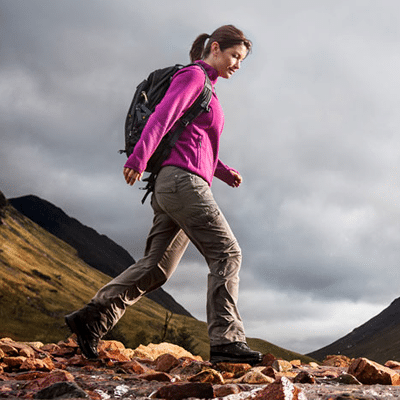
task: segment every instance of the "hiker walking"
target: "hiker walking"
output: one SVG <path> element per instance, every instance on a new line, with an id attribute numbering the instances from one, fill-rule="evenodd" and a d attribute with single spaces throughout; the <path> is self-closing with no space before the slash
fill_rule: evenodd
<path id="1" fill-rule="evenodd" d="M 188 245 L 190 240 L 205 258 L 209 268 L 207 298 L 207 320 L 210 343 L 210 362 L 243 362 L 254 364 L 261 362 L 261 353 L 252 350 L 247 346 L 243 324 L 237 308 L 239 275 L 242 257 L 239 245 L 226 220 L 214 199 L 210 188 L 214 176 L 234 187 L 238 187 L 242 181 L 240 174 L 219 160 L 219 145 L 224 122 L 223 111 L 214 90 L 218 77 L 229 79 L 239 68 L 251 48 L 251 43 L 240 30 L 230 24 L 219 28 L 210 35 L 202 34 L 196 38 L 190 51 L 191 65 L 176 72 L 165 95 L 145 125 L 140 139 L 124 166 L 123 173 L 126 183 L 132 185 L 141 178 L 148 161 L 161 140 L 202 92 L 205 84 L 205 70 L 212 85 L 212 95 L 207 112 L 203 112 L 184 128 L 157 176 L 150 203 L 154 211 L 153 225 L 147 239 L 144 257 L 128 268 L 98 291 L 89 304 L 65 317 L 67 325 L 77 336 L 79 347 L 85 356 L 92 359 L 98 357 L 97 349 L 98 341 L 115 325 L 125 312 L 126 307 L 135 303 L 145 294 L 160 287 L 168 280 L 176 268 Z"/>

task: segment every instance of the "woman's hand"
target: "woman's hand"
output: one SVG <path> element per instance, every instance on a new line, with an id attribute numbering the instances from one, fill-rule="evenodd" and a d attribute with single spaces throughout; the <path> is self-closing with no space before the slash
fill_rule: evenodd
<path id="1" fill-rule="evenodd" d="M 142 177 L 143 173 L 140 173 L 132 169 L 128 168 L 124 168 L 123 171 L 123 173 L 126 183 L 132 186 L 136 181 L 140 181 Z"/>
<path id="2" fill-rule="evenodd" d="M 242 182 L 243 179 L 242 178 L 240 174 L 236 172 L 232 171 L 231 172 L 234 178 L 234 181 L 232 185 L 230 186 L 235 187 L 239 187 Z"/>

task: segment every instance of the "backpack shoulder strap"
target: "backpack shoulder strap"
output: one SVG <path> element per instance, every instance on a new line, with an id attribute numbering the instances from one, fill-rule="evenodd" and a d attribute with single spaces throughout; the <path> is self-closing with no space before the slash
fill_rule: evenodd
<path id="1" fill-rule="evenodd" d="M 171 132 L 169 143 L 170 150 L 175 144 L 184 128 L 189 124 L 198 116 L 203 112 L 209 112 L 209 106 L 212 96 L 212 85 L 205 69 L 199 64 L 194 63 L 187 66 L 195 65 L 201 68 L 205 75 L 205 83 L 202 91 L 194 102 L 183 115 L 179 120 L 181 124 L 175 131 Z"/>
<path id="2" fill-rule="evenodd" d="M 158 160 L 154 173 L 153 171 L 145 180 L 147 183 L 143 190 L 147 190 L 142 200 L 142 204 L 144 203 L 147 197 L 154 189 L 155 181 L 162 164 L 168 156 L 171 150 L 179 138 L 184 128 L 203 112 L 209 112 L 209 106 L 212 96 L 212 85 L 205 69 L 200 64 L 194 63 L 186 66 L 196 65 L 202 69 L 205 75 L 205 83 L 202 91 L 194 102 L 179 120 L 180 124 L 176 129 L 169 134 L 167 144 L 164 149 L 162 155 Z"/>

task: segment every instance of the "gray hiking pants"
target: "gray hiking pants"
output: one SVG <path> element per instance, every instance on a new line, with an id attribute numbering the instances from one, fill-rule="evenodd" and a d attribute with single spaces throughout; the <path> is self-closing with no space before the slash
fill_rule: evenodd
<path id="1" fill-rule="evenodd" d="M 97 292 L 90 304 L 99 310 L 101 317 L 99 323 L 95 323 L 93 327 L 94 332 L 101 337 L 111 329 L 123 315 L 127 306 L 134 304 L 145 294 L 159 287 L 168 280 L 176 268 L 190 240 L 203 255 L 209 267 L 207 298 L 207 315 L 208 331 L 211 345 L 220 345 L 238 341 L 245 342 L 244 328 L 237 308 L 239 273 L 241 262 L 241 250 L 227 222 L 216 203 L 207 183 L 200 177 L 176 167 L 168 166 L 160 171 L 152 198 L 152 207 L 154 211 L 153 225 L 148 236 L 144 257 L 131 266 Z"/>

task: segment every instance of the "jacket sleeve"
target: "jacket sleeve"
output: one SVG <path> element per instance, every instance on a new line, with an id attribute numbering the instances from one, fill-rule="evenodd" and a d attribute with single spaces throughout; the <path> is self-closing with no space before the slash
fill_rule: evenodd
<path id="1" fill-rule="evenodd" d="M 133 152 L 129 157 L 124 167 L 130 168 L 140 173 L 144 171 L 148 161 L 165 134 L 169 131 L 184 113 L 195 101 L 203 89 L 205 82 L 205 75 L 201 68 L 194 66 L 182 69 L 175 74 L 167 91 L 160 103 L 156 106 L 155 110 L 149 118 L 143 131 L 140 139 L 136 145 Z"/>
<path id="2" fill-rule="evenodd" d="M 232 174 L 232 172 L 238 173 L 239 175 L 239 172 L 234 169 L 229 167 L 226 165 L 220 160 L 218 160 L 217 166 L 215 171 L 214 176 L 231 186 L 234 184 L 234 178 Z"/>

